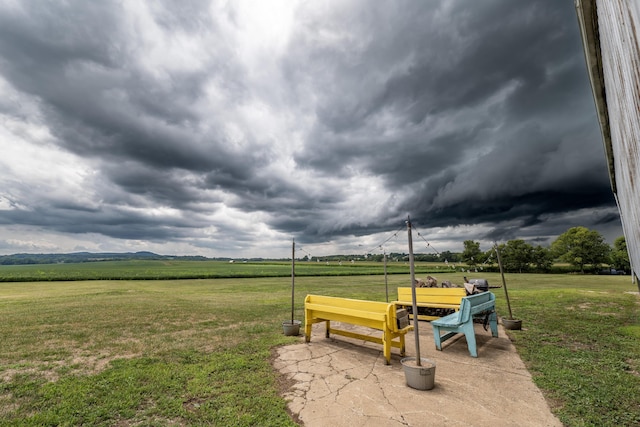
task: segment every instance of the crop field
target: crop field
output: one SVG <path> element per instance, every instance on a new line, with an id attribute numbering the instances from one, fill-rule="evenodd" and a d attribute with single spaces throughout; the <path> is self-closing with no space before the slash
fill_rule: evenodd
<path id="1" fill-rule="evenodd" d="M 16 282 L 0 282 L 0 426 L 83 425 L 145 425 L 296 426 L 279 394 L 284 385 L 269 363 L 274 346 L 297 342 L 302 338 L 283 336 L 281 323 L 291 317 L 291 277 L 275 277 L 162 280 L 95 280 Z M 506 276 L 513 316 L 523 320 L 523 330 L 508 333 L 555 413 L 568 426 L 615 426 L 640 424 L 640 300 L 629 276 L 599 276 L 512 274 Z M 306 276 L 295 278 L 295 319 L 303 319 L 303 297 L 311 293 L 385 301 L 386 295 L 384 275 Z M 394 300 L 396 286 L 409 286 L 409 274 L 388 275 L 389 299 Z M 504 289 L 492 289 L 497 298 L 499 315 L 507 315 Z M 439 279 L 461 284 L 463 273 L 434 274 Z M 489 273 L 470 277 L 486 277 L 491 285 L 501 285 L 500 274 Z"/>
<path id="2" fill-rule="evenodd" d="M 24 281 L 119 280 L 190 279 L 223 278 L 274 277 L 291 276 L 291 263 L 270 261 L 254 262 L 191 261 L 143 260 L 132 260 L 130 261 L 107 261 L 80 263 L 9 265 L 0 265 L 0 282 Z M 383 263 L 359 261 L 354 263 L 333 261 L 328 263 L 306 262 L 296 262 L 295 269 L 296 276 L 337 276 L 360 275 L 378 275 L 384 272 Z M 428 273 L 439 274 L 445 271 L 452 272 L 452 269 L 443 263 L 416 263 L 415 267 L 416 273 Z M 405 262 L 389 262 L 387 266 L 387 274 L 409 274 L 409 265 Z"/>

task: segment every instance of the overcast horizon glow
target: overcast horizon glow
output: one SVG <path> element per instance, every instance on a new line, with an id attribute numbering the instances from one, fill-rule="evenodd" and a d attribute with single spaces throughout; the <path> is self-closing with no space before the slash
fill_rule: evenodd
<path id="1" fill-rule="evenodd" d="M 200 1 L 121 2 L 117 1 L 48 3 L 26 0 L 0 2 L 0 254 L 33 253 L 153 251 L 158 254 L 280 258 L 289 258 L 292 238 L 310 254 L 407 252 L 407 232 L 402 228 L 408 216 L 426 242 L 414 236 L 415 252 L 462 252 L 464 240 L 480 241 L 484 251 L 494 242 L 519 238 L 543 246 L 571 227 L 582 226 L 599 231 L 610 243 L 623 232 L 612 192 L 572 1 L 400 1 L 374 4 L 362 1 L 292 2 L 283 0 L 218 2 Z M 379 244 L 401 229 L 383 248 Z"/>

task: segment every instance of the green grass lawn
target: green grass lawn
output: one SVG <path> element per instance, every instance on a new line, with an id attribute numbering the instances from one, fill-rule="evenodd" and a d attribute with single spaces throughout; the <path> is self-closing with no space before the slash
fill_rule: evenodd
<path id="1" fill-rule="evenodd" d="M 290 318 L 291 277 L 257 278 L 186 280 L 116 280 L 57 282 L 0 282 L 0 425 L 40 426 L 45 425 L 148 425 L 295 426 L 279 393 L 279 379 L 269 363 L 273 347 L 300 339 L 283 336 L 281 322 Z M 517 349 L 556 413 L 567 426 L 605 426 L 640 424 L 640 301 L 628 276 L 524 275 L 506 275 L 513 315 L 523 320 L 523 330 L 510 332 Z M 303 319 L 303 296 L 312 293 L 385 301 L 384 276 L 313 276 L 296 278 L 296 319 Z M 395 299 L 395 287 L 409 285 L 408 275 L 389 275 L 390 300 Z M 504 289 L 495 289 L 500 316 L 507 314 Z M 468 277 L 486 277 L 493 286 L 501 283 L 499 274 L 475 274 Z M 463 273 L 451 273 L 437 278 L 461 283 Z"/>
<path id="2" fill-rule="evenodd" d="M 543 391 L 553 410 L 566 426 L 640 426 L 640 299 L 637 295 L 637 287 L 631 284 L 629 276 L 595 276 L 511 275 L 515 289 L 509 294 L 514 316 L 522 319 L 525 330 L 509 332 L 519 353 L 531 372 L 535 382 Z M 500 313 L 506 313 L 504 291 L 499 306 Z"/>

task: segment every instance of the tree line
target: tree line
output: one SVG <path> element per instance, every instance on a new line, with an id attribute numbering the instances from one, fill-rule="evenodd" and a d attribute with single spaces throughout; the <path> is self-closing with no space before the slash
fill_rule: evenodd
<path id="1" fill-rule="evenodd" d="M 472 268 L 494 269 L 497 264 L 496 248 L 499 252 L 502 265 L 504 270 L 510 272 L 550 272 L 557 263 L 565 263 L 569 265 L 572 271 L 578 271 L 582 273 L 594 273 L 625 274 L 630 272 L 630 263 L 624 236 L 618 237 L 612 247 L 607 244 L 600 233 L 585 227 L 580 226 L 571 228 L 554 240 L 549 248 L 538 245 L 534 246 L 523 240 L 511 240 L 485 251 L 481 251 L 479 242 L 468 240 L 463 242 L 464 249 L 460 260 Z"/>
<path id="2" fill-rule="evenodd" d="M 497 245 L 504 271 L 510 272 L 537 272 L 541 273 L 556 272 L 567 272 L 625 274 L 630 273 L 630 263 L 624 236 L 617 237 L 612 247 L 608 245 L 600 233 L 581 226 L 571 228 L 554 240 L 549 247 L 531 244 L 521 239 L 512 240 Z M 444 251 L 439 253 L 428 254 L 416 253 L 413 258 L 419 262 L 445 262 L 453 266 L 461 263 L 472 269 L 481 269 L 487 271 L 499 271 L 495 246 L 483 252 L 478 241 L 466 240 L 463 244 L 463 252 Z M 338 255 L 317 257 L 318 261 L 347 261 L 354 260 L 383 261 L 383 254 L 369 254 L 365 255 Z M 392 252 L 386 255 L 389 262 L 406 262 L 409 254 Z"/>

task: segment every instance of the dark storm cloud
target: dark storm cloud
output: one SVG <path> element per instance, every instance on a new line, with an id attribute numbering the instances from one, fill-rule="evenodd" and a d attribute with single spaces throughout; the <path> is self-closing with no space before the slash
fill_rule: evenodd
<path id="1" fill-rule="evenodd" d="M 318 111 L 319 122 L 313 139 L 296 159 L 328 171 L 347 175 L 354 164 L 373 175 L 384 177 L 389 188 L 408 194 L 400 209 L 425 219 L 434 226 L 520 220 L 523 227 L 536 222 L 541 215 L 614 205 L 606 172 L 572 5 L 541 1 L 533 2 L 434 3 L 431 8 L 405 15 L 389 26 L 383 23 L 383 16 L 370 17 L 369 28 L 355 27 L 370 36 L 353 37 L 353 45 L 326 54 L 332 61 L 331 78 L 337 80 Z M 434 134 L 429 127 L 445 120 L 447 115 L 459 115 L 462 120 L 451 123 L 446 132 Z M 393 115 L 391 125 L 399 131 L 392 137 L 387 137 L 375 124 Z M 393 43 L 397 50 L 387 56 L 379 55 L 386 43 Z M 322 49 L 308 43 L 304 47 L 312 52 Z M 377 78 L 381 69 L 388 72 L 384 79 Z M 396 70 L 390 64 L 410 64 Z M 360 49 L 361 40 L 368 40 L 367 47 Z M 365 73 L 363 63 L 372 71 Z M 435 23 L 434 15 L 443 20 Z"/>
<path id="2" fill-rule="evenodd" d="M 50 133 L 45 144 L 84 161 L 81 172 L 60 179 L 60 187 L 74 181 L 74 190 L 48 191 L 36 183 L 4 178 L 5 192 L 0 199 L 0 223 L 26 225 L 68 233 L 96 233 L 121 239 L 185 242 L 199 248 L 244 249 L 262 233 L 293 234 L 312 242 L 395 230 L 408 213 L 425 228 L 483 224 L 483 238 L 548 236 L 576 225 L 608 225 L 617 222 L 582 51 L 572 1 L 402 1 L 375 4 L 360 1 L 295 4 L 291 23 L 267 22 L 259 33 L 261 21 L 248 19 L 255 6 L 198 1 L 167 1 L 138 5 L 115 2 L 49 4 L 26 1 L 0 8 L 0 74 L 12 96 L 0 101 L 2 117 L 27 122 Z M 575 224 L 575 211 L 601 211 L 586 224 Z M 42 143 L 29 130 L 12 130 L 36 146 Z M 284 35 L 270 39 L 280 24 Z M 267 12 L 287 4 L 272 2 Z"/>
<path id="3" fill-rule="evenodd" d="M 145 169 L 133 163 L 129 169 L 121 168 L 112 168 L 110 180 L 119 187 L 120 191 L 112 195 L 112 202 L 117 204 L 123 197 L 140 195 L 145 196 L 162 204 L 197 211 L 198 202 L 219 202 L 218 198 L 212 197 L 206 199 L 194 188 L 194 184 L 190 179 L 177 172 L 165 171 L 157 169 Z M 126 204 L 134 204 L 133 200 L 128 200 Z"/>
<path id="4" fill-rule="evenodd" d="M 207 75 L 202 72 L 175 72 L 167 76 L 154 76 L 137 63 L 136 39 L 127 39 L 118 3 L 92 6 L 79 2 L 63 5 L 36 5 L 26 13 L 0 18 L 0 48 L 3 74 L 20 90 L 39 97 L 48 124 L 62 147 L 81 156 L 102 159 L 106 164 L 105 171 L 113 176 L 113 183 L 133 193 L 145 193 L 161 202 L 181 203 L 191 192 L 186 182 L 180 192 L 176 181 L 171 179 L 171 169 L 180 169 L 207 173 L 222 182 L 246 182 L 255 162 L 262 156 L 260 149 L 239 153 L 228 152 L 224 138 L 216 129 L 204 132 L 197 129 L 205 119 L 210 120 L 216 117 L 202 117 L 191 108 L 202 92 Z M 199 21 L 194 1 L 186 10 L 181 2 L 181 14 L 174 14 L 170 6 L 155 9 L 157 21 L 165 28 L 195 31 L 209 23 Z M 211 64 L 210 73 L 227 73 L 228 86 L 236 86 L 226 64 Z M 140 176 L 132 180 L 133 173 L 139 175 L 154 168 L 158 176 L 151 180 Z M 233 98 L 242 99 L 242 92 L 234 90 Z M 116 170 L 125 162 L 126 170 Z M 190 20 L 188 10 L 195 13 Z M 193 201 L 199 196 L 192 194 Z"/>
<path id="5" fill-rule="evenodd" d="M 103 156 L 132 159 L 158 167 L 175 167 L 202 171 L 228 164 L 221 137 L 216 133 L 203 133 L 195 130 L 202 118 L 189 107 L 200 97 L 206 76 L 202 71 L 175 71 L 168 75 L 157 76 L 138 63 L 136 39 L 128 39 L 117 3 L 93 7 L 79 1 L 65 6 L 55 5 L 33 7 L 34 11 L 19 17 L 5 16 L 0 21 L 0 51 L 3 57 L 3 73 L 20 89 L 40 98 L 53 130 L 64 148 L 84 156 Z M 167 10 L 161 10 L 159 20 L 170 27 L 181 23 Z M 218 147 L 217 156 L 207 154 L 206 145 Z M 214 65 L 210 71 L 216 72 L 225 67 Z"/>

